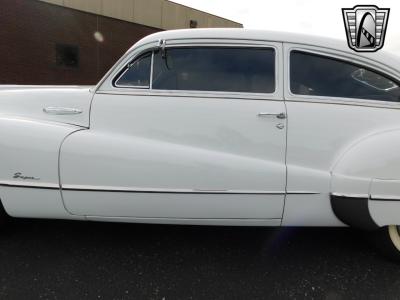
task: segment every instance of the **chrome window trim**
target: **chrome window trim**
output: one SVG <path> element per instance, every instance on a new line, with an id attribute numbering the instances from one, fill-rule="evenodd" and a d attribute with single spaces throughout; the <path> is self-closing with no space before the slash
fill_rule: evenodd
<path id="1" fill-rule="evenodd" d="M 135 89 L 141 89 L 146 90 L 150 89 L 150 85 L 141 86 L 127 85 L 119 85 L 115 84 L 115 87 L 120 88 L 128 89 L 126 88 Z"/>
<path id="2" fill-rule="evenodd" d="M 152 90 L 153 83 L 153 79 L 154 63 L 154 52 L 155 52 L 153 49 L 151 56 L 150 75 L 150 82 L 149 89 Z"/>
<path id="3" fill-rule="evenodd" d="M 284 71 L 285 84 L 284 89 L 284 95 L 285 101 L 296 102 L 304 102 L 326 104 L 348 105 L 353 106 L 360 106 L 380 108 L 400 109 L 400 99 L 399 102 L 376 100 L 353 98 L 309 95 L 299 95 L 291 93 L 290 80 L 290 56 L 292 51 L 299 51 L 316 55 L 323 56 L 361 66 L 381 74 L 386 77 L 392 78 L 398 82 L 400 82 L 399 74 L 395 74 L 387 69 L 381 67 L 375 64 L 373 60 L 369 60 L 363 57 L 353 57 L 347 53 L 343 53 L 337 50 L 317 47 L 308 47 L 301 45 L 286 43 L 284 47 L 285 66 Z"/>
<path id="4" fill-rule="evenodd" d="M 151 87 L 149 85 L 143 86 L 132 86 L 134 85 L 130 86 L 119 85 L 115 87 L 121 88 L 125 88 L 140 89 L 147 90 Z"/>
<path id="5" fill-rule="evenodd" d="M 151 82 L 149 88 L 131 87 L 117 87 L 112 84 L 114 78 L 120 73 L 127 63 L 131 62 L 148 51 L 153 51 L 154 57 L 154 50 L 158 49 L 158 43 L 154 42 L 138 48 L 125 54 L 120 60 L 105 76 L 95 89 L 95 93 L 100 94 L 136 94 L 141 93 L 146 95 L 157 94 L 157 95 L 172 94 L 179 96 L 185 95 L 190 96 L 195 94 L 199 97 L 203 96 L 208 97 L 211 95 L 221 98 L 247 99 L 274 100 L 283 100 L 283 50 L 282 43 L 278 42 L 270 42 L 266 41 L 261 43 L 238 40 L 234 40 L 227 42 L 223 42 L 220 40 L 210 43 L 197 40 L 188 40 L 172 41 L 168 40 L 166 48 L 203 47 L 220 47 L 253 48 L 260 48 L 273 49 L 275 56 L 275 93 L 229 92 L 221 91 L 206 91 L 184 90 L 158 90 L 152 89 L 152 80 L 154 59 L 152 56 Z M 144 93 L 145 90 L 149 93 Z"/>
<path id="6" fill-rule="evenodd" d="M 150 72 L 149 85 L 138 86 L 132 85 L 122 85 L 118 84 L 118 82 L 129 70 L 129 66 L 128 68 L 126 63 L 124 67 L 125 69 L 122 73 L 122 69 L 120 70 L 121 74 L 115 79 L 113 79 L 113 86 L 117 88 L 123 88 L 142 89 L 149 89 L 151 88 L 152 80 L 152 66 L 153 68 L 152 62 L 153 64 L 154 51 L 151 51 L 151 53 Z M 147 52 L 150 52 L 150 51 L 144 51 L 144 52 L 137 56 L 133 59 L 127 64 L 133 63 L 143 55 Z"/>
<path id="7" fill-rule="evenodd" d="M 244 92 L 221 91 L 205 90 L 170 90 L 156 89 L 152 89 L 152 91 L 169 91 L 176 92 L 180 91 L 187 92 L 193 92 L 202 93 L 200 92 L 209 93 L 223 93 L 228 94 L 226 93 L 243 94 L 257 94 L 272 95 L 276 94 L 278 87 L 278 77 L 279 73 L 278 71 L 279 65 L 277 64 L 278 58 L 277 48 L 272 46 L 268 46 L 254 45 L 250 46 L 246 45 L 240 45 L 238 46 L 234 45 L 230 46 L 222 45 L 209 45 L 203 44 L 192 46 L 194 45 L 186 45 L 182 46 L 176 45 L 174 46 L 169 44 L 165 46 L 166 49 L 171 48 L 175 49 L 178 48 L 200 48 L 204 47 L 215 48 L 232 48 L 255 49 L 271 49 L 274 51 L 275 73 L 274 91 L 271 93 L 266 93 Z"/>
<path id="8" fill-rule="evenodd" d="M 117 60 L 117 61 L 106 73 L 100 80 L 93 89 L 93 93 L 95 94 L 100 90 L 102 89 L 104 85 L 108 84 L 112 86 L 112 78 L 116 78 L 114 77 L 122 70 L 121 66 L 125 66 L 129 61 L 131 61 L 147 51 L 150 51 L 157 47 L 155 42 L 152 42 L 142 45 L 133 51 L 129 50 Z M 131 54 L 134 53 L 133 55 Z"/>
<path id="9" fill-rule="evenodd" d="M 306 97 L 302 98 L 298 97 L 294 97 L 292 98 L 287 98 L 284 100 L 288 102 L 307 103 L 314 103 L 330 105 L 354 106 L 363 107 L 379 108 L 392 109 L 400 109 L 400 103 L 387 101 L 381 101 L 367 100 L 361 99 L 354 101 L 354 98 L 338 98 L 332 99 L 332 97 L 328 97 L 324 98 L 320 97 L 311 99 Z"/>
<path id="10" fill-rule="evenodd" d="M 282 45 L 282 42 L 263 40 L 234 39 L 230 38 L 196 38 L 192 39 L 184 38 L 178 39 L 168 40 L 169 46 L 180 45 L 197 44 L 206 45 L 218 45 L 223 44 L 228 46 L 231 45 L 239 46 L 242 45 L 257 45 L 274 44 L 278 44 Z M 147 51 L 154 50 L 159 48 L 159 40 L 156 40 L 143 44 L 136 48 L 134 47 L 128 50 L 108 71 L 93 88 L 93 94 L 100 90 L 102 90 L 103 86 L 112 78 L 116 76 L 118 69 L 126 63 L 126 62 L 135 58 Z"/>
<path id="11" fill-rule="evenodd" d="M 207 98 L 228 99 L 243 100 L 282 101 L 280 98 L 266 94 L 259 94 L 255 93 L 251 94 L 241 93 L 214 92 L 193 91 L 177 90 L 166 90 L 132 89 L 122 89 L 118 90 L 110 90 L 100 91 L 96 94 L 113 95 L 123 95 L 130 96 L 128 95 L 143 96 L 168 97 L 174 97 Z"/>

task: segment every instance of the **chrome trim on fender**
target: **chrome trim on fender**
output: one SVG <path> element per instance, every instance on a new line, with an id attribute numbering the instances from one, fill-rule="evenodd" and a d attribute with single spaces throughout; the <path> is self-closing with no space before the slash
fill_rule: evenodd
<path id="1" fill-rule="evenodd" d="M 331 193 L 331 196 L 339 197 L 352 198 L 362 198 L 367 199 L 373 201 L 400 201 L 400 196 L 386 195 L 373 195 L 375 196 L 368 194 L 354 194 L 336 193 Z"/>
<path id="2" fill-rule="evenodd" d="M 386 195 L 376 195 L 372 196 L 371 194 L 370 199 L 370 200 L 375 201 L 400 201 L 400 196 Z"/>
<path id="3" fill-rule="evenodd" d="M 371 196 L 368 194 L 354 194 L 338 193 L 331 193 L 331 196 L 339 197 L 356 198 L 367 198 L 367 199 Z"/>
<path id="4" fill-rule="evenodd" d="M 25 182 L 11 181 L 0 181 L 0 186 L 9 187 L 29 188 L 40 189 L 55 189 L 60 190 L 60 187 L 58 183 L 51 183 L 35 182 L 31 182 L 23 181 Z"/>

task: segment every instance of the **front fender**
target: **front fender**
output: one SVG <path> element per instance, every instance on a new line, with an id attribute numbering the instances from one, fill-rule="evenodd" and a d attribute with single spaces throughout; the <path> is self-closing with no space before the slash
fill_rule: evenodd
<path id="1" fill-rule="evenodd" d="M 58 123 L 3 116 L 0 121 L 0 197 L 7 214 L 15 217 L 64 218 L 69 215 L 63 207 L 59 185 L 58 163 L 60 146 L 65 138 L 72 133 L 83 129 L 80 127 Z"/>

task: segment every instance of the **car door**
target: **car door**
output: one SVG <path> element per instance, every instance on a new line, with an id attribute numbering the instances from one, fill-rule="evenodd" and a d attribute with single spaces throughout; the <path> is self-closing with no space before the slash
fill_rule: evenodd
<path id="1" fill-rule="evenodd" d="M 64 203 L 68 211 L 77 215 L 146 219 L 227 220 L 269 220 L 273 224 L 278 225 L 282 216 L 286 181 L 285 152 L 286 144 L 286 113 L 282 94 L 281 45 L 272 43 L 260 45 L 222 45 L 204 46 L 198 43 L 173 46 L 174 42 L 168 41 L 169 48 L 144 51 L 134 54 L 113 72 L 94 97 L 92 104 L 90 129 L 73 134 L 67 138 L 61 148 L 60 173 Z"/>

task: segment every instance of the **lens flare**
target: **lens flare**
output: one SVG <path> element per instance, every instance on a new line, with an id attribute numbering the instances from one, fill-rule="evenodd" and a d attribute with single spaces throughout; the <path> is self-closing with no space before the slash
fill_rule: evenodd
<path id="1" fill-rule="evenodd" d="M 94 34 L 94 37 L 96 41 L 102 43 L 100 42 L 104 42 L 104 37 L 102 33 L 98 31 L 97 30 Z"/>

